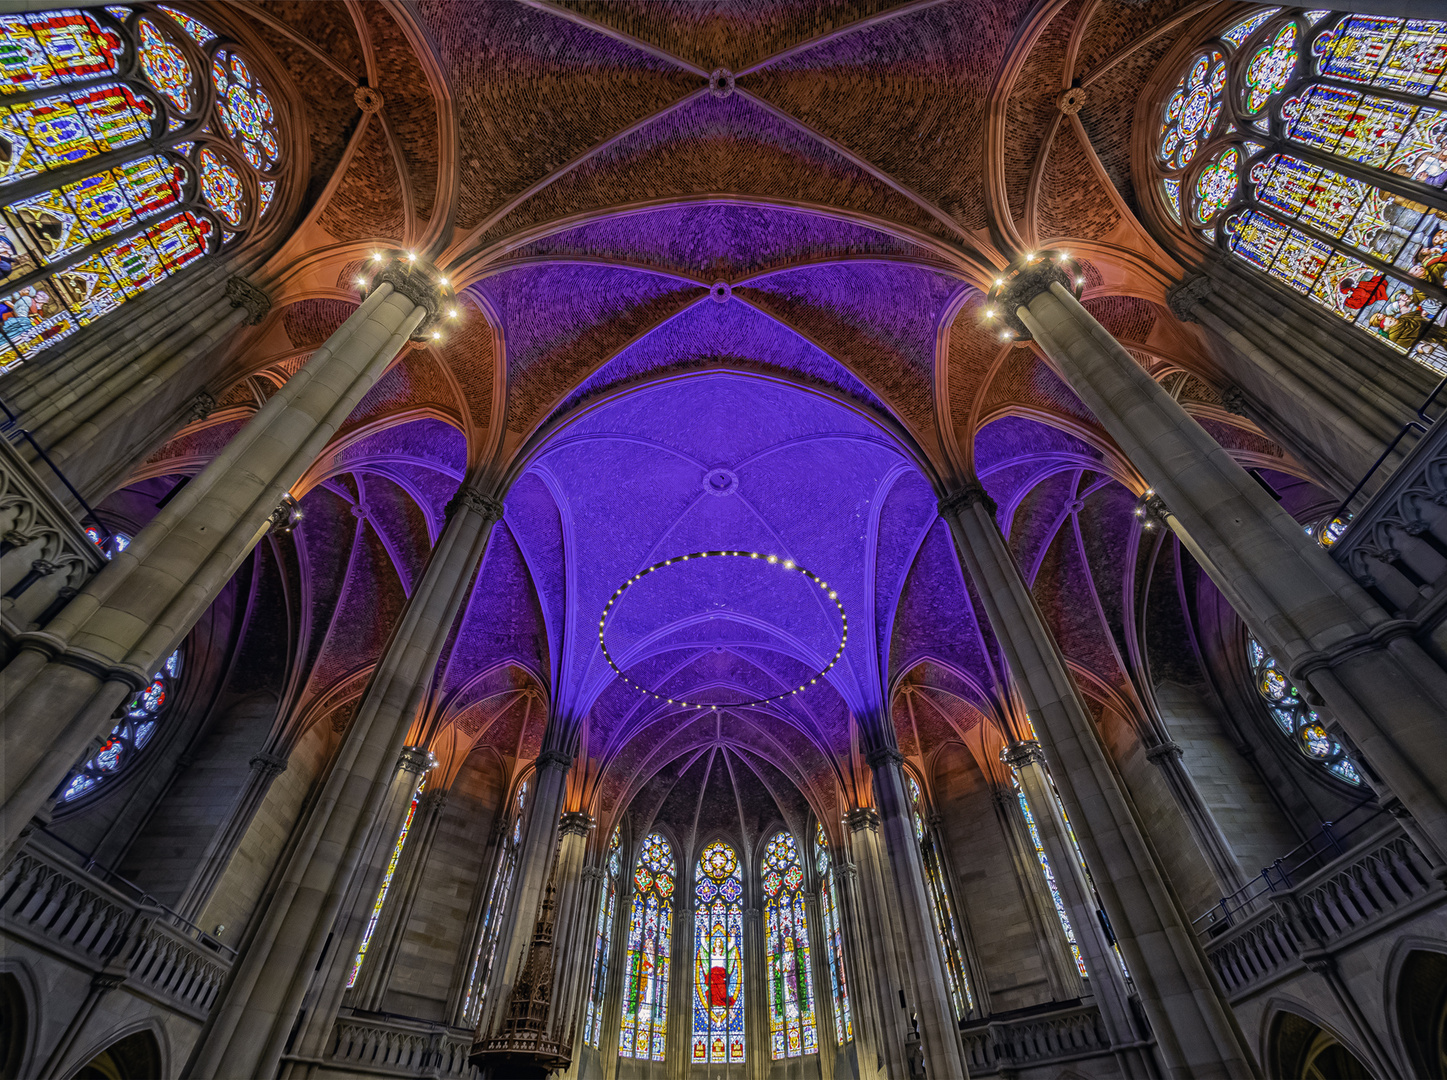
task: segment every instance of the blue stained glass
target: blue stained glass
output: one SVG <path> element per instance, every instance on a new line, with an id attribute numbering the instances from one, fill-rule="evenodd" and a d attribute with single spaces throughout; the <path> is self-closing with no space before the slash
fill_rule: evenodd
<path id="1" fill-rule="evenodd" d="M 584 1021 L 584 1041 L 595 1049 L 600 1047 L 602 1027 L 602 1012 L 607 991 L 608 969 L 608 954 L 611 946 L 621 864 L 621 832 L 615 827 L 605 860 L 604 869 L 605 874 L 596 921 L 595 943 L 586 1015 Z"/>
<path id="2" fill-rule="evenodd" d="M 853 1038 L 852 1019 L 845 968 L 842 929 L 839 916 L 836 889 L 827 839 L 821 825 L 816 827 L 816 867 L 820 882 L 820 915 L 830 975 L 837 1043 L 841 1046 Z"/>
<path id="3" fill-rule="evenodd" d="M 715 842 L 705 848 L 696 866 L 695 915 L 694 1009 L 691 1059 L 694 1064 L 738 1063 L 745 1061 L 744 996 L 742 949 L 742 880 L 737 853 L 727 843 Z"/>
<path id="4" fill-rule="evenodd" d="M 667 1028 L 672 928 L 672 901 L 676 880 L 676 865 L 669 841 L 656 831 L 645 838 L 634 874 L 635 891 L 629 921 L 620 1026 L 619 1057 L 658 1061 L 664 1060 Z"/>
<path id="5" fill-rule="evenodd" d="M 940 860 L 924 821 L 922 793 L 915 779 L 907 774 L 906 779 L 917 837 L 920 841 L 927 888 L 929 892 L 936 932 L 942 955 L 946 978 L 956 1016 L 962 1019 L 974 1008 L 973 995 L 965 965 L 962 941 Z"/>
<path id="6" fill-rule="evenodd" d="M 61 787 L 57 800 L 61 806 L 83 795 L 104 790 L 107 782 L 135 761 L 141 748 L 146 745 L 167 713 L 174 697 L 182 665 L 182 652 L 178 649 L 164 660 L 149 685 L 131 698 L 107 741 L 87 760 L 82 763 Z M 124 550 L 131 538 L 123 533 L 116 533 L 110 538 L 113 551 Z M 92 528 L 86 532 L 97 544 L 101 539 L 99 531 Z"/>

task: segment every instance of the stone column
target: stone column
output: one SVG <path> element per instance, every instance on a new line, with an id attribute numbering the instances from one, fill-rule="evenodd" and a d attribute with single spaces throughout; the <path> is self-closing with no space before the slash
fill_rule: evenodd
<path id="1" fill-rule="evenodd" d="M 688 864 L 680 850 L 680 871 L 675 895 L 677 902 L 674 909 L 671 942 L 668 1027 L 665 1038 L 664 1075 L 671 1080 L 685 1080 L 690 1074 L 692 1054 L 695 942 L 695 910 L 693 906 L 693 881 Z M 620 1071 L 615 1052 L 615 1060 L 611 1063 L 614 1077 Z M 614 1032 L 614 1047 L 620 1032 Z M 620 986 L 624 976 L 620 973 Z"/>
<path id="2" fill-rule="evenodd" d="M 928 1076 L 967 1076 L 967 1069 L 934 922 L 919 843 L 913 829 L 912 810 L 902 769 L 903 755 L 891 748 L 879 748 L 869 755 L 874 793 L 896 901 L 903 935 L 901 957 L 905 968 L 903 985 L 917 1016 Z"/>
<path id="3" fill-rule="evenodd" d="M 589 865 L 581 870 L 579 892 L 579 929 L 575 937 L 577 953 L 562 952 L 555 966 L 554 985 L 558 986 L 570 979 L 576 980 L 571 988 L 574 998 L 570 1010 L 557 1010 L 560 1015 L 572 1017 L 570 1034 L 567 1040 L 574 1050 L 571 1065 L 561 1075 L 561 1080 L 576 1080 L 582 1065 L 585 1046 L 587 1009 L 593 992 L 592 978 L 596 961 L 595 952 L 599 910 L 606 885 L 606 869 Z M 607 960 L 608 981 L 603 988 L 604 997 L 609 994 L 616 971 L 612 964 L 613 943 L 621 936 L 616 911 L 613 932 L 601 945 Z M 600 1012 L 593 1017 L 595 1026 L 602 1028 L 602 1017 L 607 1014 L 600 1002 Z M 571 965 L 561 958 L 571 955 Z M 598 1041 L 600 1045 L 605 1041 L 600 1037 Z"/>
<path id="4" fill-rule="evenodd" d="M 613 936 L 607 947 L 609 951 L 608 983 L 605 989 L 602 1019 L 602 1034 L 598 1042 L 605 1080 L 614 1080 L 618 1070 L 622 999 L 627 953 L 626 941 L 633 900 L 632 874 L 633 864 L 625 859 L 620 877 Z M 670 1014 L 667 1041 L 676 1042 L 674 1034 L 682 1024 L 672 1009 L 673 1002 L 670 998 Z M 676 940 L 681 907 L 675 907 L 670 949 Z M 670 971 L 670 993 L 674 992 L 680 969 L 674 965 Z M 676 891 L 675 896 L 681 906 L 682 900 Z"/>
<path id="5" fill-rule="evenodd" d="M 1413 625 L 1390 617 L 1131 357 L 1078 302 L 1058 264 L 1043 256 L 1008 273 L 998 294 L 1012 329 L 1035 340 L 1163 502 L 1166 522 L 1311 703 L 1326 705 L 1375 772 L 1405 806 L 1417 825 L 1414 831 L 1438 866 L 1447 863 L 1447 755 L 1442 754 L 1441 717 L 1447 702 L 1447 674 L 1412 638 Z"/>
<path id="6" fill-rule="evenodd" d="M 1192 777 L 1182 764 L 1183 748 L 1177 743 L 1169 739 L 1145 750 L 1145 755 L 1160 771 L 1178 806 L 1198 847 L 1212 871 L 1220 896 L 1230 896 L 1245 884 L 1241 871 L 1213 815 L 1201 796 Z"/>
<path id="7" fill-rule="evenodd" d="M 287 769 L 287 758 L 277 754 L 262 752 L 251 758 L 248 778 L 232 805 L 222 828 L 212 837 L 192 878 L 177 904 L 177 910 L 185 917 L 194 921 L 200 917 L 217 883 L 263 802 L 274 780 Z"/>
<path id="8" fill-rule="evenodd" d="M 766 950 L 762 914 L 758 907 L 748 907 L 743 912 L 743 944 L 742 954 L 744 970 L 746 1074 L 752 1080 L 763 1080 L 767 1078 L 772 1057 Z"/>
<path id="9" fill-rule="evenodd" d="M 1016 688 L 1048 761 L 1087 864 L 1094 868 L 1096 886 L 1153 1028 L 1159 1052 L 1169 1076 L 1234 1078 L 1256 1075 L 1254 1062 L 1227 1003 L 1218 995 L 1193 930 L 1117 777 L 1102 740 L 996 522 L 994 506 L 982 489 L 971 488 L 941 501 L 941 512 L 951 527 L 963 562 L 977 587 Z"/>
<path id="10" fill-rule="evenodd" d="M 88 742 L 111 727 L 111 714 L 130 694 L 149 683 L 150 674 L 191 628 L 274 520 L 286 521 L 283 498 L 407 342 L 440 307 L 441 297 L 432 274 L 392 267 L 382 271 L 373 293 L 203 471 L 42 629 L 19 637 L 17 651 L 0 675 L 0 741 L 5 799 L 0 826 L 0 844 L 8 848 L 19 831 L 45 804 Z"/>
<path id="11" fill-rule="evenodd" d="M 575 1062 L 580 1049 L 578 1040 L 581 1033 L 580 1010 L 584 1007 L 592 965 L 596 910 L 598 902 L 596 883 L 600 880 L 597 874 L 586 876 L 584 866 L 586 852 L 594 821 L 586 812 L 563 813 L 559 827 L 560 837 L 554 878 L 557 898 L 554 935 L 553 965 L 549 1028 L 562 1043 L 573 1047 Z"/>
<path id="12" fill-rule="evenodd" d="M 806 925 L 810 947 L 810 970 L 808 974 L 813 993 L 821 1075 L 822 1080 L 834 1080 L 837 1053 L 840 1043 L 836 1035 L 842 1028 L 842 1018 L 835 1015 L 827 953 L 828 944 L 820 912 L 819 891 L 807 891 L 802 894 L 805 903 Z M 818 881 L 817 890 L 827 889 L 827 882 Z"/>
<path id="13" fill-rule="evenodd" d="M 447 802 L 448 790 L 428 785 L 419 798 L 415 814 L 356 984 L 350 991 L 350 1001 L 362 1010 L 377 1011 L 381 1008 L 430 856 L 431 847 Z M 371 894 L 358 889 L 351 898 L 352 917 L 360 919 L 364 929 L 381 884 Z M 389 861 L 396 834 L 390 839 L 380 834 L 377 850 L 383 866 Z M 339 950 L 335 957 L 349 965 L 355 960 L 355 950 L 349 957 Z"/>
<path id="14" fill-rule="evenodd" d="M 46 409 L 54 412 L 33 434 L 52 460 L 88 499 L 98 499 L 125 479 L 136 466 L 187 423 L 204 416 L 216 402 L 205 386 L 218 376 L 228 340 L 241 326 L 259 324 L 271 307 L 267 294 L 241 277 L 227 279 L 223 291 L 157 345 L 145 351 L 64 407 Z M 56 481 L 65 499 L 71 498 Z M 40 475 L 50 472 L 40 465 Z"/>
<path id="15" fill-rule="evenodd" d="M 1095 999 L 1123 1076 L 1149 1078 L 1155 1074 L 1145 1032 L 1138 1031 L 1130 1005 L 1130 995 L 1093 894 L 1059 808 L 1038 741 L 1030 740 L 1012 744 L 1001 757 L 1015 770 L 1029 807 L 1067 911 L 1076 941 L 1089 974 L 1087 989 Z"/>
<path id="16" fill-rule="evenodd" d="M 469 594 L 494 522 L 502 516 L 501 502 L 467 487 L 450 502 L 447 523 L 373 673 L 320 792 L 299 827 L 298 837 L 265 908 L 252 919 L 255 929 L 237 961 L 187 1066 L 187 1076 L 206 1077 L 223 1073 L 274 1075 L 304 998 L 313 993 L 305 1030 L 296 1033 L 297 1047 L 325 1038 L 345 986 L 345 972 L 359 945 L 362 927 L 356 918 L 337 920 L 348 897 L 375 894 L 381 882 L 377 850 L 394 842 L 416 786 L 416 775 L 399 774 L 403 743 L 430 690 L 432 676 L 451 629 Z"/>
<path id="17" fill-rule="evenodd" d="M 572 767 L 573 755 L 549 745 L 558 738 L 562 726 L 554 717 L 544 741 L 545 748 L 536 760 L 533 780 L 535 787 L 518 851 L 511 896 L 506 910 L 502 913 L 492 970 L 498 974 L 489 980 L 489 1000 L 482 1002 L 475 1045 L 501 1030 L 538 913 L 556 853 L 568 771 Z"/>
<path id="18" fill-rule="evenodd" d="M 853 958 L 858 956 L 856 990 L 858 1001 L 856 1036 L 866 1027 L 873 1039 L 872 1056 L 864 1051 L 870 1040 L 861 1042 L 859 1055 L 862 1075 L 869 1067 L 874 1075 L 890 1077 L 908 1075 L 903 1051 L 907 1020 L 899 999 L 902 982 L 896 950 L 895 904 L 891 903 L 885 890 L 878 816 L 871 808 L 852 810 L 844 819 L 851 833 L 852 872 L 840 873 L 841 890 L 849 892 L 852 901 L 844 910 L 854 925 L 845 924 Z"/>

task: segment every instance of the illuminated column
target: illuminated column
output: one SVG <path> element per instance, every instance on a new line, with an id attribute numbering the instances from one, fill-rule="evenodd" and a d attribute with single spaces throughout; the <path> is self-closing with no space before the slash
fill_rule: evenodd
<path id="1" fill-rule="evenodd" d="M 618 1069 L 623 989 L 625 982 L 626 940 L 633 899 L 633 863 L 625 860 L 621 871 L 612 939 L 606 946 L 609 950 L 609 978 L 602 1007 L 602 1036 L 598 1042 L 605 1080 L 614 1080 Z M 666 1035 L 666 1060 L 671 1062 L 678 1057 L 677 1034 L 680 1022 L 673 1008 L 680 982 L 690 982 L 683 975 L 691 970 L 691 965 L 680 967 L 674 944 L 678 939 L 680 920 L 684 918 L 681 906 L 685 900 L 676 887 L 670 958 L 670 1002 L 669 1025 Z"/>
<path id="2" fill-rule="evenodd" d="M 816 1021 L 821 1076 L 822 1080 L 834 1080 L 838 1044 L 836 1033 L 842 1025 L 842 1018 L 835 1015 L 827 956 L 828 941 L 821 918 L 818 889 L 827 887 L 826 883 L 818 881 L 816 891 L 802 892 L 806 911 L 806 924 L 810 949 L 810 968 L 808 975 L 812 988 Z"/>
<path id="3" fill-rule="evenodd" d="M 1190 924 L 1118 779 L 1095 725 L 1070 676 L 1065 661 L 996 523 L 994 504 L 982 489 L 972 486 L 941 501 L 940 511 L 952 530 L 960 556 L 979 592 L 991 627 L 1004 653 L 1015 687 L 1034 726 L 1083 853 L 1154 1030 L 1158 1051 L 1170 1075 L 1225 1079 L 1256 1075 L 1254 1063 L 1226 1002 L 1219 997 Z M 1100 999 L 1103 1014 L 1119 1005 L 1109 994 Z M 1113 1031 L 1129 1030 L 1129 1023 L 1112 1013 Z M 1046 849 L 1056 867 L 1061 858 Z"/>
<path id="4" fill-rule="evenodd" d="M 994 293 L 1011 332 L 1034 339 L 1163 502 L 1162 513 L 1172 530 L 1311 702 L 1326 705 L 1368 763 L 1414 818 L 1415 832 L 1439 865 L 1447 861 L 1447 755 L 1442 754 L 1441 716 L 1447 704 L 1447 673 L 1411 638 L 1412 624 L 1391 618 L 1132 358 L 1078 302 L 1069 279 L 1054 258 L 1038 256 L 1009 270 Z"/>
<path id="5" fill-rule="evenodd" d="M 768 999 L 769 982 L 767 976 L 767 944 L 765 940 L 761 909 L 749 906 L 743 913 L 743 950 L 745 999 L 746 1075 L 755 1080 L 766 1080 L 772 1058 L 771 1045 L 770 1014 Z M 759 890 L 756 882 L 751 882 L 750 892 L 756 894 Z"/>
<path id="6" fill-rule="evenodd" d="M 110 730 L 112 713 L 132 693 L 149 683 L 149 673 L 176 647 L 273 522 L 287 519 L 284 498 L 359 402 L 425 321 L 438 315 L 443 299 L 433 274 L 391 266 L 381 272 L 372 294 L 203 471 L 189 484 L 42 629 L 19 636 L 16 653 L 0 675 L 0 756 L 5 796 L 0 840 L 7 849 L 32 816 L 40 811 L 89 742 Z"/>
<path id="7" fill-rule="evenodd" d="M 893 887 L 891 899 L 895 900 L 902 935 L 900 950 L 904 978 L 900 984 L 918 1017 L 919 1033 L 929 1076 L 967 1076 L 967 1070 L 933 917 L 920 847 L 914 830 L 912 809 L 902 769 L 903 755 L 891 748 L 879 748 L 867 757 L 873 773 L 873 789 Z M 908 1011 L 901 1009 L 908 1030 Z"/>
<path id="8" fill-rule="evenodd" d="M 298 1054 L 323 1046 L 329 1034 L 365 924 L 366 898 L 375 898 L 389 851 L 398 836 L 418 780 L 407 771 L 427 759 L 403 753 L 406 737 L 424 703 L 446 640 L 469 595 L 494 522 L 502 516 L 502 503 L 467 486 L 449 503 L 447 523 L 372 675 L 318 796 L 309 808 L 273 893 L 252 921 L 257 928 L 236 962 L 223 997 L 216 1003 L 184 1075 L 275 1075 L 286 1043 L 292 1038 Z M 306 1023 L 298 1030 L 295 1022 L 306 1001 Z"/>
<path id="9" fill-rule="evenodd" d="M 679 885 L 675 890 L 676 899 L 671 947 L 670 997 L 664 1068 L 664 1075 L 671 1080 L 683 1080 L 690 1076 L 693 1008 L 695 989 L 695 915 L 693 885 L 686 853 L 679 850 Z M 614 1072 L 609 1076 L 616 1076 L 620 1064 L 616 1052 L 610 1064 Z M 614 1044 L 616 1048 L 620 1025 L 615 1022 Z M 620 984 L 625 980 L 620 968 Z"/>
<path id="10" fill-rule="evenodd" d="M 579 1017 L 588 989 L 587 980 L 590 975 L 600 875 L 586 875 L 584 866 L 587 844 L 594 826 L 592 816 L 582 812 L 562 814 L 556 867 L 554 874 L 557 899 L 554 934 L 551 1013 L 548 1026 L 558 1040 L 573 1047 L 573 1062 L 577 1062 L 581 1048 L 578 1042 L 581 1031 Z"/>
<path id="11" fill-rule="evenodd" d="M 881 1042 L 876 985 L 869 945 L 871 931 L 865 919 L 859 868 L 854 862 L 841 858 L 835 868 L 835 880 L 849 989 L 855 1041 L 855 1054 L 860 1080 L 870 1080 L 883 1075 L 883 1060 L 879 1048 Z"/>

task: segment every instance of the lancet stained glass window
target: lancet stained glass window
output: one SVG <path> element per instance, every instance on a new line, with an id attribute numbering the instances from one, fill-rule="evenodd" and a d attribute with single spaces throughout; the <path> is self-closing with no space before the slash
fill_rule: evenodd
<path id="1" fill-rule="evenodd" d="M 673 895 L 676 882 L 676 864 L 670 844 L 661 834 L 654 832 L 644 840 L 633 877 L 634 892 L 627 937 L 619 1045 L 619 1056 L 647 1060 L 662 1061 L 665 1053 L 671 949 Z"/>
<path id="2" fill-rule="evenodd" d="M 285 163 L 274 110 L 264 89 L 233 45 L 193 17 L 169 6 L 140 5 L 0 16 L 0 374 L 15 367 L 253 228 L 269 207 Z M 229 75 L 219 82 L 213 72 L 218 61 Z"/>
<path id="3" fill-rule="evenodd" d="M 1201 47 L 1163 107 L 1157 150 L 1164 200 L 1174 215 L 1206 242 L 1223 249 L 1394 349 L 1439 372 L 1447 373 L 1447 52 L 1447 22 L 1272 8 L 1253 13 Z"/>
<path id="4" fill-rule="evenodd" d="M 739 859 L 734 849 L 725 842 L 713 842 L 703 849 L 695 871 L 695 936 L 694 1007 L 691 1061 L 695 1063 L 736 1063 L 745 1061 L 744 995 L 742 951 L 742 879 Z"/>
<path id="5" fill-rule="evenodd" d="M 780 831 L 766 844 L 761 871 L 764 896 L 763 913 L 772 1058 L 777 1060 L 818 1052 L 818 1044 L 809 936 L 803 891 L 804 875 L 795 840 L 788 831 Z"/>
<path id="6" fill-rule="evenodd" d="M 389 859 L 385 874 L 368 920 L 359 949 L 349 973 L 347 984 L 348 988 L 355 986 L 365 959 L 370 941 L 375 931 L 389 890 L 426 783 L 425 775 L 415 790 Z"/>
<path id="7" fill-rule="evenodd" d="M 1056 881 L 1054 870 L 1044 847 L 1034 815 L 1018 779 L 1012 776 L 1012 784 L 1046 883 L 1079 974 L 1083 979 L 1089 977 L 1064 901 Z"/>
<path id="8" fill-rule="evenodd" d="M 848 992 L 844 959 L 843 939 L 834 876 L 827 838 L 821 825 L 816 825 L 816 868 L 819 880 L 819 899 L 821 931 L 825 939 L 823 944 L 827 955 L 836 1028 L 836 1042 L 841 1046 L 853 1038 L 852 1017 Z"/>
<path id="9" fill-rule="evenodd" d="M 595 944 L 591 973 L 589 993 L 584 1025 L 584 1041 L 595 1049 L 600 1047 L 602 1027 L 602 1015 L 607 989 L 609 951 L 613 938 L 614 914 L 617 907 L 619 881 L 622 867 L 621 830 L 615 827 L 604 862 L 602 887 L 596 921 Z"/>
<path id="10" fill-rule="evenodd" d="M 129 699 L 108 738 L 94 754 L 74 770 L 61 787 L 58 801 L 63 805 L 99 791 L 132 764 L 150 741 L 172 705 L 183 666 L 183 653 L 178 649 L 165 660 L 148 686 Z M 113 537 L 114 551 L 123 550 L 130 538 L 121 533 Z"/>
<path id="11" fill-rule="evenodd" d="M 502 917 L 510 897 L 522 833 L 528 788 L 528 783 L 525 779 L 519 784 L 515 798 L 511 823 L 502 836 L 497 860 L 489 885 L 463 1002 L 463 1017 L 468 1026 L 476 1026 L 489 985 Z"/>
<path id="12" fill-rule="evenodd" d="M 1247 657 L 1256 691 L 1263 699 L 1271 716 L 1281 730 L 1305 757 L 1320 764 L 1338 779 L 1354 786 L 1361 785 L 1360 773 L 1342 745 L 1328 733 L 1316 712 L 1311 710 L 1274 659 L 1255 638 L 1247 638 Z"/>
<path id="13" fill-rule="evenodd" d="M 973 996 L 965 966 L 960 934 L 932 833 L 925 823 L 921 790 L 915 778 L 906 774 L 906 784 L 910 799 L 916 836 L 920 843 L 926 881 L 950 994 L 957 1018 L 965 1018 L 974 1007 Z"/>

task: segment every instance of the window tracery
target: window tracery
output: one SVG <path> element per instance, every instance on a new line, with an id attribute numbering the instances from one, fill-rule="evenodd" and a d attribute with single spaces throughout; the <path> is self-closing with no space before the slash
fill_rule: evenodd
<path id="1" fill-rule="evenodd" d="M 853 1038 L 852 1019 L 844 961 L 843 939 L 834 876 L 827 838 L 821 825 L 816 824 L 816 868 L 819 879 L 819 901 L 821 926 L 829 969 L 836 1030 L 836 1042 L 841 1046 Z"/>
<path id="2" fill-rule="evenodd" d="M 129 700 L 108 738 L 94 754 L 76 769 L 62 785 L 58 802 L 65 805 L 97 791 L 132 765 L 152 739 L 158 727 L 170 711 L 183 667 L 183 650 L 177 649 L 164 662 L 148 686 L 137 693 Z"/>
<path id="3" fill-rule="evenodd" d="M 655 831 L 644 840 L 634 875 L 634 892 L 628 932 L 618 1056 L 657 1061 L 664 1060 L 666 1040 L 671 949 L 673 895 L 676 882 L 676 866 L 672 849 L 665 837 Z"/>
<path id="4" fill-rule="evenodd" d="M 1253 638 L 1247 637 L 1247 658 L 1251 669 L 1253 686 L 1264 701 L 1271 716 L 1281 730 L 1305 757 L 1320 764 L 1338 779 L 1354 786 L 1361 785 L 1360 773 L 1342 745 L 1329 734 L 1315 711 L 1310 709 L 1272 656 Z"/>
<path id="5" fill-rule="evenodd" d="M 1396 350 L 1433 369 L 1447 373 L 1447 46 L 1447 22 L 1268 8 L 1252 14 L 1197 51 L 1164 105 L 1155 149 L 1163 196 L 1174 217 L 1204 241 L 1246 262 Z"/>
<path id="6" fill-rule="evenodd" d="M 695 961 L 692 1057 L 693 1063 L 739 1063 L 745 1061 L 744 1000 L 742 957 L 742 879 L 738 855 L 728 843 L 716 841 L 703 848 L 695 872 Z"/>
<path id="7" fill-rule="evenodd" d="M 478 939 L 463 1001 L 463 1016 L 467 1025 L 474 1026 L 479 1022 L 482 1004 L 487 993 L 502 920 L 511 892 L 521 838 L 528 791 L 528 781 L 524 780 L 519 785 L 514 799 L 511 826 L 503 832 L 497 862 L 491 879 L 478 934 Z"/>
<path id="8" fill-rule="evenodd" d="M 618 886 L 622 867 L 621 832 L 619 827 L 615 827 L 604 862 L 604 876 L 596 921 L 595 944 L 584 1030 L 584 1041 L 595 1049 L 600 1049 L 602 1026 L 602 1013 L 607 992 L 608 962 L 613 935 L 614 917 L 618 899 Z"/>
<path id="9" fill-rule="evenodd" d="M 349 973 L 347 987 L 352 988 L 356 982 L 365 959 L 370 941 L 375 931 L 393 878 L 418 807 L 421 796 L 426 784 L 425 775 L 414 791 L 411 801 L 389 859 L 385 874 L 368 920 L 359 949 Z"/>
<path id="10" fill-rule="evenodd" d="M 776 1060 L 818 1052 L 818 1045 L 808 927 L 803 893 L 804 875 L 795 840 L 788 831 L 780 831 L 766 845 L 761 869 L 764 895 L 764 934 L 766 943 L 771 1045 L 772 1057 Z"/>
<path id="11" fill-rule="evenodd" d="M 974 1008 L 973 995 L 964 961 L 964 954 L 957 922 L 932 834 L 924 820 L 921 789 L 914 777 L 906 774 L 916 836 L 921 846 L 927 888 L 930 896 L 936 931 L 941 948 L 947 982 L 956 1016 L 964 1019 Z"/>
<path id="12" fill-rule="evenodd" d="M 242 55 L 207 25 L 173 7 L 139 4 L 0 16 L 0 349 L 0 374 L 16 366 L 248 232 L 268 210 L 285 165 L 274 107 Z"/>
<path id="13" fill-rule="evenodd" d="M 1044 878 L 1077 969 L 1082 979 L 1088 979 L 1089 975 L 1049 858 L 1046 852 L 1033 814 L 1017 777 L 1012 774 L 1011 781 L 1019 805 Z"/>

